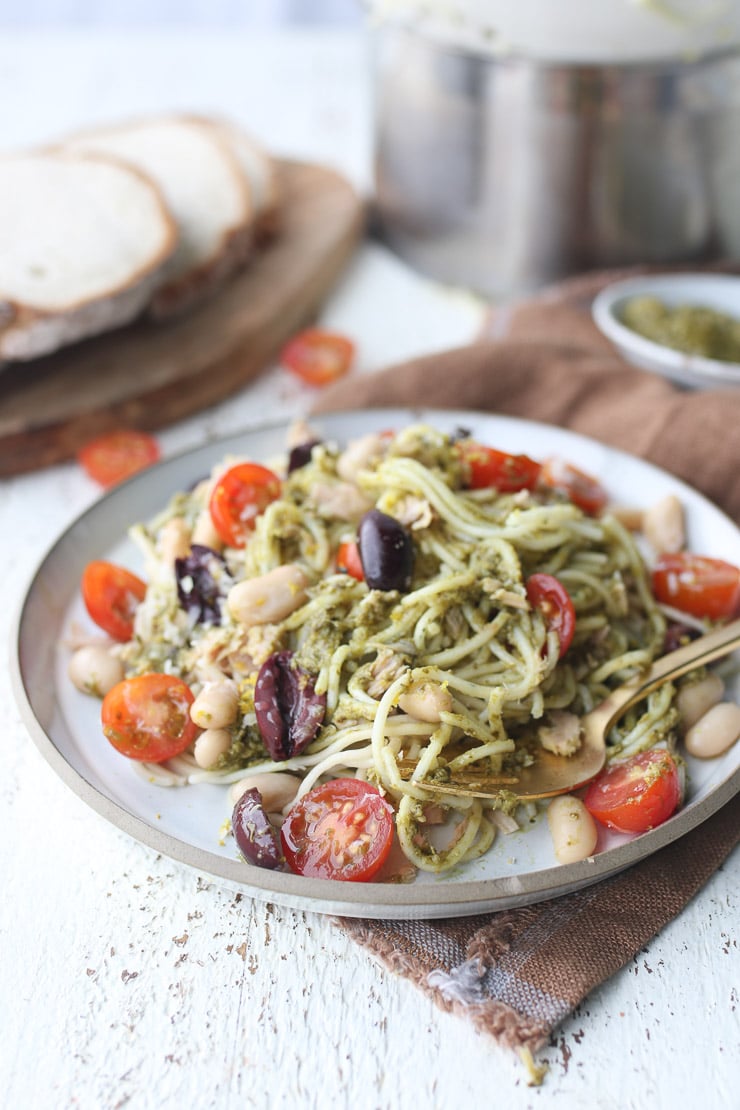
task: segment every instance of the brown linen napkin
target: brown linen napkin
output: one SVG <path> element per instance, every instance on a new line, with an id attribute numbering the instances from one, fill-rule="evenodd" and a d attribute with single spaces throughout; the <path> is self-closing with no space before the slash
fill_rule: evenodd
<path id="1" fill-rule="evenodd" d="M 615 352 L 590 321 L 590 304 L 599 288 L 627 272 L 589 275 L 565 282 L 528 301 L 492 311 L 481 340 L 473 346 L 414 360 L 372 376 L 344 380 L 322 395 L 316 411 L 402 406 L 445 407 L 489 411 L 557 424 L 644 457 L 688 481 L 740 522 L 740 391 L 685 392 L 658 377 L 631 368 Z M 691 833 L 620 875 L 569 896 L 525 908 L 467 918 L 438 921 L 341 921 L 341 926 L 393 970 L 410 979 L 443 1008 L 466 1016 L 476 1027 L 512 1048 L 534 1051 L 546 1043 L 552 1031 L 592 989 L 627 963 L 700 889 L 740 840 L 740 795 Z"/>

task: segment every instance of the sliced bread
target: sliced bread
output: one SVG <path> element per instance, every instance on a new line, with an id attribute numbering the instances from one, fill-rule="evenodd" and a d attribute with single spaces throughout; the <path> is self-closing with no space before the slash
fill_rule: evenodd
<path id="1" fill-rule="evenodd" d="M 117 157 L 140 169 L 157 183 L 178 226 L 179 242 L 162 283 L 152 298 L 150 310 L 155 317 L 163 317 L 184 310 L 216 287 L 247 258 L 252 249 L 254 228 L 254 212 L 250 185 L 230 144 L 222 134 L 203 120 L 184 116 L 169 116 L 141 120 L 74 136 L 65 143 L 66 150 L 97 152 Z"/>
<path id="2" fill-rule="evenodd" d="M 255 215 L 255 239 L 262 243 L 276 232 L 279 221 L 279 183 L 274 160 L 248 133 L 231 121 L 217 117 L 197 117 L 203 123 L 210 127 L 228 143 L 237 159 L 250 187 Z"/>
<path id="3" fill-rule="evenodd" d="M 142 174 L 108 158 L 51 152 L 8 155 L 0 159 L 0 360 L 26 360 L 45 354 L 74 341 L 122 325 L 143 312 L 176 246 L 177 229 L 156 186 Z"/>

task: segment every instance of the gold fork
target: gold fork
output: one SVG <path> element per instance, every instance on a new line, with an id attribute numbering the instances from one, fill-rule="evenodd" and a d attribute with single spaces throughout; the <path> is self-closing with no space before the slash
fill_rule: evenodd
<path id="1" fill-rule="evenodd" d="M 606 760 L 606 736 L 623 713 L 664 683 L 729 654 L 740 646 L 740 619 L 719 628 L 660 658 L 642 675 L 618 687 L 596 708 L 581 718 L 582 742 L 577 752 L 571 756 L 559 756 L 544 749 L 538 749 L 534 763 L 509 775 L 490 775 L 470 767 L 451 772 L 449 782 L 419 781 L 416 785 L 433 793 L 443 793 L 484 798 L 491 798 L 504 791 L 519 797 L 523 801 L 536 800 L 570 792 L 586 784 L 600 772 Z M 416 764 L 413 760 L 400 760 L 399 768 L 404 779 L 411 779 Z"/>

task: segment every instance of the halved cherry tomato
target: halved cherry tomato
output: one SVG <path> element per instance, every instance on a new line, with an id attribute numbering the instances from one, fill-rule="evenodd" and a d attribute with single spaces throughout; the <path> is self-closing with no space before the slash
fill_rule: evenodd
<path id="1" fill-rule="evenodd" d="M 322 328 L 309 328 L 295 336 L 285 345 L 280 355 L 280 363 L 308 384 L 318 386 L 327 384 L 346 374 L 350 369 L 355 353 L 355 344 L 345 336 Z"/>
<path id="2" fill-rule="evenodd" d="M 291 807 L 281 829 L 281 839 L 284 855 L 292 870 L 303 876 L 348 881 L 367 881 L 375 875 L 389 854 L 393 839 L 394 828 L 393 809 L 374 786 L 357 779 L 339 778 L 314 788 Z"/>
<path id="3" fill-rule="evenodd" d="M 663 823 L 674 813 L 681 801 L 682 791 L 681 776 L 676 762 L 666 749 L 653 749 L 608 766 L 589 786 L 584 797 L 584 803 L 593 816 L 603 824 L 620 831 L 642 833 Z"/>
<path id="4" fill-rule="evenodd" d="M 543 463 L 539 479 L 544 485 L 564 492 L 572 502 L 587 514 L 595 515 L 602 511 L 608 502 L 608 494 L 595 478 L 560 458 L 549 458 Z"/>
<path id="5" fill-rule="evenodd" d="M 159 763 L 183 752 L 194 742 L 200 731 L 190 718 L 190 708 L 195 698 L 186 683 L 176 676 L 154 673 L 150 673 L 122 680 L 107 693 L 102 703 L 101 718 L 104 735 L 119 752 L 131 759 Z"/>
<path id="6" fill-rule="evenodd" d="M 221 539 L 228 545 L 234 547 L 243 547 L 254 528 L 257 516 L 273 501 L 279 497 L 281 492 L 281 479 L 272 471 L 256 463 L 240 463 L 227 470 L 217 481 L 212 492 L 209 505 L 212 521 Z"/>
<path id="7" fill-rule="evenodd" d="M 146 583 L 126 569 L 105 561 L 93 561 L 86 566 L 82 576 L 81 587 L 83 601 L 92 620 L 115 640 L 125 642 L 132 638 L 135 612 L 146 593 Z"/>
<path id="8" fill-rule="evenodd" d="M 160 450 L 156 440 L 146 433 L 131 429 L 120 429 L 103 434 L 84 445 L 77 453 L 78 460 L 90 477 L 104 487 L 109 487 L 121 481 L 158 460 L 160 456 Z"/>
<path id="9" fill-rule="evenodd" d="M 658 601 L 697 617 L 712 620 L 719 620 L 735 616 L 740 610 L 740 569 L 719 559 L 682 552 L 660 556 L 653 572 L 653 592 Z"/>
<path id="10" fill-rule="evenodd" d="M 571 599 L 565 587 L 553 576 L 543 573 L 535 573 L 527 579 L 525 586 L 528 599 L 533 606 L 541 611 L 549 628 L 557 632 L 560 647 L 559 654 L 561 659 L 567 651 L 572 641 L 576 622 L 575 610 Z"/>
<path id="11" fill-rule="evenodd" d="M 500 492 L 514 492 L 524 489 L 531 489 L 535 485 L 541 469 L 540 464 L 524 454 L 512 455 L 470 440 L 463 440 L 458 443 L 458 450 L 469 471 L 468 487 L 472 489 L 493 488 Z"/>
<path id="12" fill-rule="evenodd" d="M 357 543 L 353 541 L 346 541 L 340 544 L 337 554 L 336 563 L 338 571 L 347 573 L 359 581 L 364 581 L 364 573 Z"/>

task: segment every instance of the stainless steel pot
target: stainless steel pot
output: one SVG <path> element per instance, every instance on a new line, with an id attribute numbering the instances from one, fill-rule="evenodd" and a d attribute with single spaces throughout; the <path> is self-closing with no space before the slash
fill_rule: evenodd
<path id="1" fill-rule="evenodd" d="M 597 267 L 643 262 L 666 264 L 720 255 L 740 259 L 740 51 L 729 51 L 695 61 L 625 65 L 558 65 L 474 55 L 391 25 L 376 31 L 375 70 L 376 221 L 381 237 L 413 266 L 433 277 L 497 297 L 529 291 L 568 274 Z"/>

